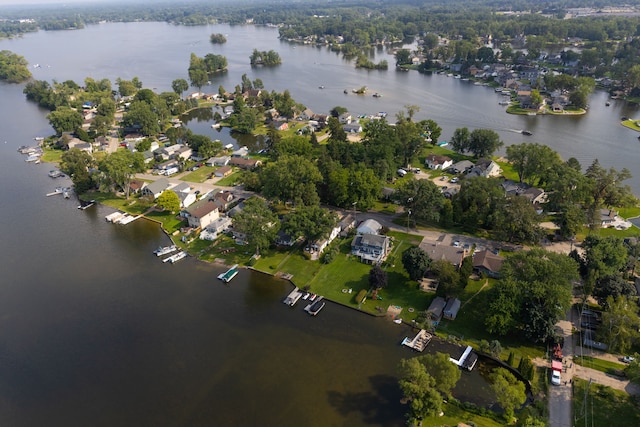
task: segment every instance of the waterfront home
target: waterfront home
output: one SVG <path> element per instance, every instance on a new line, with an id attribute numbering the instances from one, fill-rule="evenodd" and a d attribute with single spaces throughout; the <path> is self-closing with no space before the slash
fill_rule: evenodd
<path id="1" fill-rule="evenodd" d="M 215 203 L 208 199 L 203 199 L 187 208 L 186 213 L 188 223 L 190 227 L 204 229 L 215 220 L 219 217 L 219 212 Z"/>
<path id="2" fill-rule="evenodd" d="M 171 189 L 172 185 L 167 178 L 161 178 L 153 182 L 142 188 L 141 193 L 144 196 L 151 196 L 154 200 L 162 194 L 165 190 Z"/>
<path id="3" fill-rule="evenodd" d="M 230 156 L 221 156 L 219 157 L 213 157 L 207 160 L 205 163 L 206 166 L 227 166 L 231 158 Z"/>
<path id="4" fill-rule="evenodd" d="M 329 245 L 340 233 L 340 226 L 334 226 L 329 233 L 328 237 L 319 239 L 315 241 L 310 243 L 308 247 L 310 252 L 315 252 L 321 254 Z"/>
<path id="5" fill-rule="evenodd" d="M 251 170 L 262 164 L 261 160 L 256 159 L 252 159 L 237 157 L 232 157 L 229 163 L 231 165 L 236 166 L 242 169 L 246 169 Z"/>
<path id="6" fill-rule="evenodd" d="M 136 194 L 140 192 L 147 184 L 147 183 L 141 180 L 131 180 L 129 184 L 129 191 L 134 194 Z"/>
<path id="7" fill-rule="evenodd" d="M 246 146 L 242 146 L 233 152 L 231 157 L 234 158 L 245 158 L 248 156 L 249 152 L 248 148 Z"/>
<path id="8" fill-rule="evenodd" d="M 447 156 L 434 154 L 429 154 L 425 160 L 425 164 L 429 169 L 436 170 L 445 170 L 453 165 L 453 160 Z"/>
<path id="9" fill-rule="evenodd" d="M 338 116 L 339 123 L 344 125 L 347 124 L 351 123 L 353 120 L 353 118 L 351 114 L 347 112 L 340 114 L 339 118 Z"/>
<path id="10" fill-rule="evenodd" d="M 482 274 L 492 278 L 496 278 L 500 277 L 500 272 L 504 259 L 504 258 L 488 250 L 483 250 L 473 254 L 473 269 L 476 274 Z"/>
<path id="11" fill-rule="evenodd" d="M 486 177 L 486 178 L 499 176 L 502 172 L 502 171 L 498 164 L 493 161 L 489 159 L 479 159 L 476 163 L 472 168 L 467 171 L 467 177 L 472 178 L 470 177 L 481 176 Z"/>
<path id="12" fill-rule="evenodd" d="M 390 248 L 390 239 L 388 236 L 373 234 L 357 234 L 352 241 L 351 250 L 351 254 L 359 258 L 361 262 L 372 264 L 379 264 L 385 259 L 389 252 Z"/>
<path id="13" fill-rule="evenodd" d="M 230 175 L 233 171 L 231 166 L 223 166 L 219 168 L 214 172 L 214 176 L 217 177 L 222 178 Z"/>
<path id="14" fill-rule="evenodd" d="M 357 229 L 357 234 L 379 234 L 383 226 L 377 221 L 373 219 L 368 219 L 363 221 Z"/>
<path id="15" fill-rule="evenodd" d="M 363 131 L 363 129 L 359 122 L 353 122 L 343 125 L 343 130 L 347 133 L 359 133 Z"/>
<path id="16" fill-rule="evenodd" d="M 175 192 L 180 200 L 180 208 L 186 208 L 192 204 L 196 201 L 197 197 L 193 188 L 189 184 L 185 182 L 181 182 L 181 183 L 171 188 L 171 191 Z"/>
<path id="17" fill-rule="evenodd" d="M 600 209 L 600 218 L 601 226 L 604 228 L 611 227 L 614 222 L 619 220 L 619 218 L 617 212 L 613 210 L 609 209 Z"/>
<path id="18" fill-rule="evenodd" d="M 308 108 L 307 108 L 301 112 L 297 117 L 297 120 L 301 121 L 305 121 L 312 120 L 312 119 L 314 115 L 313 111 Z"/>
<path id="19" fill-rule="evenodd" d="M 427 314 L 436 326 L 442 318 L 443 313 L 446 302 L 443 297 L 437 296 L 431 303 L 427 310 Z"/>
<path id="20" fill-rule="evenodd" d="M 276 237 L 275 242 L 278 245 L 291 247 L 292 246 L 296 243 L 297 239 L 293 238 L 293 236 L 289 234 L 284 232 L 283 230 L 279 230 Z"/>
<path id="21" fill-rule="evenodd" d="M 315 114 L 311 117 L 313 121 L 317 122 L 316 130 L 317 129 L 322 129 L 326 127 L 328 122 L 328 118 L 329 116 L 325 114 Z"/>
<path id="22" fill-rule="evenodd" d="M 422 250 L 426 252 L 433 261 L 441 260 L 445 260 L 451 263 L 458 269 L 461 265 L 466 252 L 463 248 L 459 247 L 441 244 L 431 241 L 423 240 L 419 246 Z"/>
<path id="23" fill-rule="evenodd" d="M 232 222 L 231 218 L 225 216 L 219 217 L 211 222 L 211 223 L 204 228 L 200 234 L 200 240 L 206 240 L 213 241 L 222 233 L 226 231 L 231 228 Z"/>
<path id="24" fill-rule="evenodd" d="M 461 301 L 456 298 L 449 298 L 447 301 L 445 306 L 443 310 L 443 318 L 450 320 L 455 320 L 456 317 L 460 309 L 461 305 Z"/>
<path id="25" fill-rule="evenodd" d="M 463 160 L 451 165 L 451 166 L 448 170 L 448 172 L 455 174 L 465 173 L 469 170 L 475 166 L 474 163 L 468 160 Z"/>
<path id="26" fill-rule="evenodd" d="M 69 149 L 75 148 L 86 152 L 90 154 L 93 152 L 93 148 L 92 144 L 82 141 L 76 138 L 75 138 L 68 142 L 67 147 Z"/>

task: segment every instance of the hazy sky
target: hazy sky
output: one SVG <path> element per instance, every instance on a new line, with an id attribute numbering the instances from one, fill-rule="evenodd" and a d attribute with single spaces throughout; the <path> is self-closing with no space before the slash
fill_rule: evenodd
<path id="1" fill-rule="evenodd" d="M 108 0 L 0 0 L 0 6 L 5 5 L 23 5 L 27 4 L 31 5 L 38 4 L 62 4 L 60 5 L 79 3 L 87 3 L 104 2 Z"/>

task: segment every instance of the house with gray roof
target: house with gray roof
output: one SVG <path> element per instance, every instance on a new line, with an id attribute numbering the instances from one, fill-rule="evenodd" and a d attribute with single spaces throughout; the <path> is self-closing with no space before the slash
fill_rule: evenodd
<path id="1" fill-rule="evenodd" d="M 466 253 L 465 248 L 441 244 L 435 242 L 423 240 L 420 244 L 419 247 L 426 252 L 433 261 L 442 260 L 446 260 L 458 268 L 461 264 Z"/>
<path id="2" fill-rule="evenodd" d="M 385 259 L 389 252 L 390 248 L 390 239 L 388 236 L 373 234 L 357 234 L 352 241 L 352 247 L 351 254 L 359 258 L 361 262 L 372 264 L 379 264 Z"/>
<path id="3" fill-rule="evenodd" d="M 141 193 L 144 196 L 152 196 L 154 200 L 162 194 L 165 190 L 170 189 L 172 185 L 167 178 L 161 178 L 153 182 L 142 188 Z"/>
<path id="4" fill-rule="evenodd" d="M 489 277 L 496 278 L 500 277 L 500 272 L 504 259 L 504 258 L 488 250 L 483 250 L 473 254 L 473 268 L 476 273 L 485 275 Z"/>
<path id="5" fill-rule="evenodd" d="M 215 220 L 220 217 L 217 205 L 212 201 L 208 199 L 203 199 L 187 208 L 187 218 L 189 226 L 193 228 L 199 228 L 204 229 Z"/>
<path id="6" fill-rule="evenodd" d="M 382 225 L 377 221 L 373 219 L 368 219 L 363 221 L 357 229 L 357 234 L 379 234 L 380 230 L 382 229 Z"/>
<path id="7" fill-rule="evenodd" d="M 475 166 L 474 163 L 468 160 L 464 160 L 457 162 L 450 166 L 449 171 L 456 174 L 464 173 Z"/>

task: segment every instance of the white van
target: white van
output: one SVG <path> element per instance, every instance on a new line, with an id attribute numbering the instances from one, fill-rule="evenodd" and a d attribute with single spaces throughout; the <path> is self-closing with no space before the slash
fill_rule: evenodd
<path id="1" fill-rule="evenodd" d="M 397 172 L 399 176 L 404 177 L 407 173 L 407 171 L 403 169 L 398 169 Z"/>

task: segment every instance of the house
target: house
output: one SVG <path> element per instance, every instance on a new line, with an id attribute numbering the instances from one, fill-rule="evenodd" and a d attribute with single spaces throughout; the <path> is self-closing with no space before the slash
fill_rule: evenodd
<path id="1" fill-rule="evenodd" d="M 93 150 L 92 144 L 82 141 L 76 138 L 75 138 L 68 142 L 67 147 L 69 150 L 73 148 L 80 149 L 78 150 L 84 151 L 91 154 Z"/>
<path id="2" fill-rule="evenodd" d="M 426 312 L 432 320 L 437 324 L 441 320 L 446 303 L 445 299 L 437 295 L 431 303 Z"/>
<path id="3" fill-rule="evenodd" d="M 222 166 L 215 171 L 214 174 L 215 177 L 225 177 L 229 175 L 233 172 L 231 166 Z"/>
<path id="4" fill-rule="evenodd" d="M 500 272 L 504 259 L 504 258 L 488 250 L 483 250 L 473 254 L 473 270 L 478 274 L 483 274 L 492 278 L 497 278 L 500 276 Z"/>
<path id="5" fill-rule="evenodd" d="M 339 234 L 341 230 L 339 226 L 336 225 L 330 232 L 328 238 L 320 239 L 311 243 L 309 246 L 310 252 L 316 252 L 320 255 L 326 248 Z"/>
<path id="6" fill-rule="evenodd" d="M 453 165 L 453 160 L 446 156 L 434 154 L 429 154 L 425 160 L 425 164 L 429 169 L 438 170 L 444 170 L 448 168 Z"/>
<path id="7" fill-rule="evenodd" d="M 453 264 L 456 268 L 460 267 L 466 252 L 463 248 L 447 245 L 440 244 L 437 242 L 423 240 L 420 244 L 419 247 L 426 252 L 433 261 L 441 260 L 445 260 Z"/>
<path id="8" fill-rule="evenodd" d="M 352 123 L 344 124 L 343 126 L 343 130 L 347 133 L 359 133 L 363 131 L 363 129 L 359 122 L 350 122 Z"/>
<path id="9" fill-rule="evenodd" d="M 179 167 L 179 163 L 177 160 L 173 159 L 157 164 L 155 167 L 156 170 L 161 171 L 165 171 L 172 168 Z"/>
<path id="10" fill-rule="evenodd" d="M 475 166 L 474 163 L 468 160 L 463 160 L 454 164 L 449 168 L 449 172 L 456 174 L 464 173 L 466 172 Z"/>
<path id="11" fill-rule="evenodd" d="M 230 156 L 221 156 L 219 157 L 213 157 L 207 160 L 205 163 L 206 166 L 226 166 L 229 162 L 231 158 Z"/>
<path id="12" fill-rule="evenodd" d="M 276 244 L 284 246 L 288 246 L 290 247 L 294 245 L 297 240 L 297 239 L 292 238 L 294 237 L 289 234 L 285 233 L 283 230 L 278 231 L 277 236 L 275 240 Z"/>
<path id="13" fill-rule="evenodd" d="M 175 144 L 173 145 L 159 148 L 159 149 L 156 154 L 158 154 L 164 158 L 165 159 L 169 159 L 173 158 L 177 156 L 177 152 L 184 146 L 181 144 Z"/>
<path id="14" fill-rule="evenodd" d="M 313 111 L 307 108 L 301 112 L 298 116 L 297 119 L 301 121 L 307 121 L 312 119 L 314 115 Z"/>
<path id="15" fill-rule="evenodd" d="M 165 190 L 170 189 L 172 185 L 167 178 L 161 178 L 153 182 L 142 188 L 141 193 L 144 196 L 152 196 L 154 200 L 162 194 Z"/>
<path id="16" fill-rule="evenodd" d="M 146 185 L 146 182 L 139 180 L 131 180 L 129 184 L 129 189 L 131 193 L 136 194 L 140 192 Z"/>
<path id="17" fill-rule="evenodd" d="M 204 229 L 215 220 L 219 217 L 219 212 L 215 203 L 208 199 L 204 199 L 190 206 L 187 210 L 187 218 L 189 226 L 193 228 L 199 228 Z"/>
<path id="18" fill-rule="evenodd" d="M 220 212 L 225 212 L 233 202 L 234 198 L 233 194 L 229 191 L 220 191 L 213 196 L 212 199 L 216 204 Z"/>
<path id="19" fill-rule="evenodd" d="M 456 317 L 461 306 L 461 301 L 456 298 L 449 298 L 447 301 L 445 306 L 443 310 L 443 318 L 450 320 L 455 320 Z"/>
<path id="20" fill-rule="evenodd" d="M 360 260 L 362 262 L 370 264 L 378 264 L 386 258 L 390 248 L 390 239 L 388 236 L 373 234 L 358 234 L 353 239 L 351 247 L 351 254 L 357 256 Z"/>
<path id="21" fill-rule="evenodd" d="M 340 227 L 341 233 L 340 231 L 341 236 L 345 236 L 348 235 L 349 231 L 353 229 L 355 227 L 356 223 L 354 216 L 350 214 L 347 214 L 343 216 L 338 225 Z"/>
<path id="22" fill-rule="evenodd" d="M 214 220 L 201 231 L 200 238 L 202 240 L 209 240 L 211 241 L 216 239 L 220 233 L 227 231 L 232 225 L 232 220 L 228 217 L 219 217 Z"/>
<path id="23" fill-rule="evenodd" d="M 388 187 L 383 187 L 381 191 L 381 195 L 384 200 L 392 200 L 393 195 L 394 195 L 396 190 L 394 188 Z"/>
<path id="24" fill-rule="evenodd" d="M 245 158 L 248 156 L 249 152 L 248 148 L 245 146 L 243 146 L 239 148 L 232 153 L 232 158 Z"/>
<path id="25" fill-rule="evenodd" d="M 176 158 L 181 158 L 185 160 L 189 159 L 193 154 L 193 150 L 188 146 L 182 146 L 176 150 L 175 153 Z"/>
<path id="26" fill-rule="evenodd" d="M 283 131 L 289 129 L 289 126 L 287 121 L 283 120 L 276 120 L 278 121 L 273 121 L 271 122 L 271 126 L 275 129 L 279 131 Z"/>
<path id="27" fill-rule="evenodd" d="M 487 178 L 499 176 L 502 172 L 502 171 L 498 164 L 493 161 L 489 159 L 479 159 L 476 163 L 472 168 L 468 170 L 467 175 L 469 177 L 482 176 Z"/>
<path id="28" fill-rule="evenodd" d="M 174 191 L 178 196 L 181 202 L 180 207 L 184 208 L 188 207 L 196 201 L 197 197 L 193 189 L 189 184 L 185 182 L 181 182 L 181 183 L 171 188 L 171 191 Z"/>
<path id="29" fill-rule="evenodd" d="M 262 164 L 261 160 L 236 157 L 232 157 L 229 163 L 231 165 L 239 167 L 239 168 L 251 170 Z"/>
<path id="30" fill-rule="evenodd" d="M 614 222 L 618 220 L 618 215 L 616 211 L 608 209 L 600 209 L 600 217 L 601 225 L 604 229 L 605 228 L 612 226 Z"/>
<path id="31" fill-rule="evenodd" d="M 350 113 L 346 112 L 341 114 L 340 114 L 338 118 L 339 122 L 344 125 L 347 124 L 351 123 L 353 120 L 353 118 Z"/>
<path id="32" fill-rule="evenodd" d="M 382 229 L 382 225 L 377 221 L 373 219 L 368 219 L 363 221 L 357 229 L 357 234 L 373 234 L 378 235 L 381 229 Z"/>
<path id="33" fill-rule="evenodd" d="M 529 187 L 519 195 L 525 197 L 530 200 L 531 203 L 535 205 L 545 203 L 547 202 L 547 193 L 543 190 L 539 188 L 533 187 Z"/>

